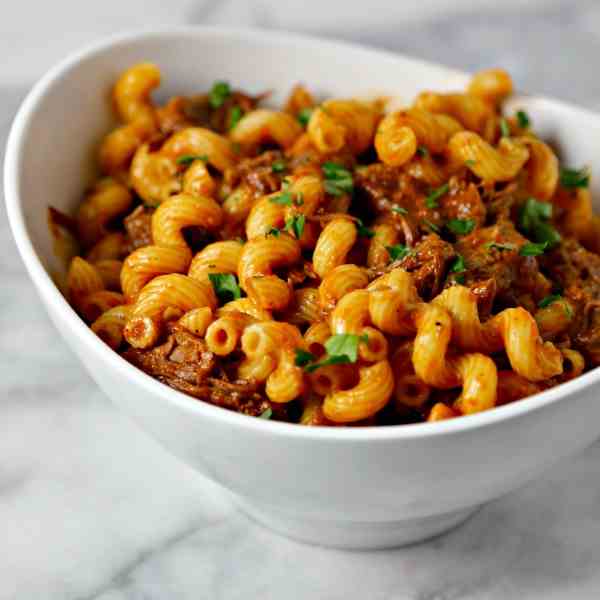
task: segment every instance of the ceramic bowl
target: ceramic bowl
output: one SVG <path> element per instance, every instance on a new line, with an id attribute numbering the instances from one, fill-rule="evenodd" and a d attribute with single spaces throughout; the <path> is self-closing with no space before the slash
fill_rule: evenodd
<path id="1" fill-rule="evenodd" d="M 5 192 L 11 227 L 23 261 L 57 329 L 107 396 L 168 450 L 227 491 L 233 501 L 252 518 L 277 531 L 307 542 L 349 548 L 378 548 L 418 541 L 445 531 L 466 519 L 483 504 L 534 478 L 558 460 L 589 445 L 600 432 L 599 370 L 593 370 L 574 380 L 527 399 L 480 414 L 437 423 L 402 426 L 351 428 L 310 428 L 243 416 L 193 399 L 154 380 L 110 350 L 77 316 L 54 284 L 51 275 L 65 269 L 55 257 L 46 219 L 47 205 L 72 213 L 90 179 L 98 142 L 114 123 L 108 98 L 111 86 L 124 69 L 139 61 L 157 62 L 164 76 L 158 99 L 205 89 L 216 79 L 226 79 L 251 92 L 275 90 L 273 101 L 280 102 L 295 82 L 306 82 L 318 95 L 361 96 L 384 93 L 408 101 L 422 89 L 451 90 L 464 88 L 468 75 L 397 55 L 351 45 L 288 34 L 220 28 L 193 27 L 138 33 L 113 38 L 74 54 L 47 73 L 25 98 L 11 129 L 5 160 Z M 519 97 L 512 106 L 527 109 L 538 132 L 559 142 L 562 156 L 570 165 L 589 164 L 600 173 L 600 116 L 545 98 Z"/>

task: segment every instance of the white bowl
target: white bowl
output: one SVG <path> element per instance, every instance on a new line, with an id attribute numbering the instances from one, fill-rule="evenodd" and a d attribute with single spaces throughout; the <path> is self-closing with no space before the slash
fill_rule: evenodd
<path id="1" fill-rule="evenodd" d="M 73 212 L 90 177 L 96 145 L 113 123 L 107 93 L 121 70 L 139 61 L 155 61 L 163 72 L 162 97 L 205 89 L 216 79 L 227 79 L 249 91 L 276 90 L 276 102 L 299 80 L 318 92 L 342 96 L 385 92 L 409 99 L 424 88 L 443 90 L 462 88 L 468 78 L 465 74 L 388 53 L 288 34 L 194 27 L 116 37 L 75 54 L 51 70 L 30 92 L 14 121 L 7 147 L 5 169 L 6 198 L 11 226 L 23 260 L 55 325 L 106 394 L 174 454 L 230 492 L 241 508 L 258 521 L 278 531 L 311 543 L 352 548 L 377 548 L 413 542 L 438 534 L 463 521 L 482 505 L 533 478 L 557 460 L 590 444 L 600 431 L 599 370 L 525 400 L 475 415 L 433 424 L 355 428 L 310 428 L 247 417 L 198 401 L 157 382 L 114 353 L 85 326 L 54 285 L 49 273 L 65 268 L 54 258 L 46 218 L 47 205 Z M 571 164 L 589 164 L 600 173 L 600 117 L 555 101 L 529 97 L 516 101 L 531 114 L 536 129 L 560 142 L 563 155 Z"/>

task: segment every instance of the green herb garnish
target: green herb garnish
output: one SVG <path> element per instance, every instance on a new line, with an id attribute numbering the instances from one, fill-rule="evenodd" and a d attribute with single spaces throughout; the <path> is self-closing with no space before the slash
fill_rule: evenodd
<path id="1" fill-rule="evenodd" d="M 511 133 L 510 128 L 506 119 L 502 118 L 501 118 L 499 124 L 502 137 L 510 137 Z"/>
<path id="2" fill-rule="evenodd" d="M 285 191 L 280 194 L 270 197 L 270 202 L 280 205 L 288 206 L 292 206 L 293 201 L 293 197 L 292 193 L 288 191 Z"/>
<path id="3" fill-rule="evenodd" d="M 241 291 L 235 275 L 227 273 L 209 273 L 209 279 L 217 296 L 221 302 L 225 303 L 237 299 L 241 298 Z"/>
<path id="4" fill-rule="evenodd" d="M 230 112 L 230 119 L 229 128 L 230 130 L 234 129 L 237 124 L 241 119 L 243 115 L 242 109 L 238 106 L 234 106 Z"/>
<path id="5" fill-rule="evenodd" d="M 469 233 L 474 229 L 475 225 L 475 221 L 471 219 L 451 219 L 446 225 L 448 229 L 457 235 L 465 235 Z"/>
<path id="6" fill-rule="evenodd" d="M 320 367 L 328 365 L 339 364 L 355 363 L 358 357 L 358 347 L 359 343 L 368 343 L 368 335 L 360 336 L 353 334 L 338 334 L 329 338 L 324 345 L 327 352 L 326 358 L 320 362 L 307 364 L 304 369 L 310 374 Z"/>
<path id="7" fill-rule="evenodd" d="M 277 160 L 272 163 L 271 168 L 272 172 L 275 173 L 282 173 L 286 170 L 287 166 L 284 160 Z"/>
<path id="8" fill-rule="evenodd" d="M 189 165 L 196 160 L 200 160 L 204 162 L 208 162 L 209 158 L 207 155 L 200 155 L 186 154 L 178 157 L 175 162 L 179 165 Z"/>
<path id="9" fill-rule="evenodd" d="M 495 248 L 499 250 L 503 250 L 512 251 L 516 250 L 516 245 L 511 243 L 500 243 L 492 241 L 484 244 L 484 248 L 485 247 L 489 249 Z"/>
<path id="10" fill-rule="evenodd" d="M 273 412 L 271 408 L 270 407 L 266 409 L 259 415 L 259 418 L 264 419 L 270 419 L 272 416 Z"/>
<path id="11" fill-rule="evenodd" d="M 297 239 L 301 238 L 304 230 L 305 222 L 306 218 L 304 214 L 298 214 L 286 220 L 285 230 L 293 233 Z"/>
<path id="12" fill-rule="evenodd" d="M 542 255 L 549 245 L 549 243 L 547 242 L 538 243 L 528 242 L 521 247 L 519 253 L 522 256 L 537 256 Z"/>
<path id="13" fill-rule="evenodd" d="M 373 231 L 365 226 L 364 225 L 361 219 L 356 219 L 355 224 L 357 231 L 358 235 L 363 237 L 372 238 L 375 234 Z"/>
<path id="14" fill-rule="evenodd" d="M 459 254 L 455 259 L 452 264 L 450 268 L 450 272 L 455 274 L 454 279 L 457 283 L 464 284 L 465 278 L 463 274 L 466 269 L 466 265 L 463 256 Z"/>
<path id="15" fill-rule="evenodd" d="M 410 254 L 411 250 L 406 246 L 402 244 L 397 244 L 390 246 L 386 246 L 386 250 L 387 250 L 391 260 L 391 262 L 402 259 Z"/>
<path id="16" fill-rule="evenodd" d="M 351 172 L 339 164 L 332 162 L 326 162 L 322 165 L 322 169 L 325 179 L 324 186 L 327 193 L 336 196 L 340 196 L 344 194 L 351 194 L 353 191 L 353 178 Z"/>
<path id="17" fill-rule="evenodd" d="M 231 89 L 228 83 L 224 81 L 216 81 L 213 86 L 209 94 L 209 100 L 210 106 L 214 109 L 219 108 L 231 94 Z"/>
<path id="18" fill-rule="evenodd" d="M 408 210 L 402 207 L 395 205 L 391 207 L 391 210 L 392 212 L 403 215 L 407 215 L 408 214 Z"/>
<path id="19" fill-rule="evenodd" d="M 472 167 L 476 165 L 476 161 L 472 159 L 467 159 L 464 164 L 469 167 Z"/>
<path id="20" fill-rule="evenodd" d="M 303 367 L 307 366 L 310 363 L 316 361 L 316 356 L 311 353 L 300 348 L 295 348 L 295 360 L 294 362 L 296 366 Z"/>
<path id="21" fill-rule="evenodd" d="M 438 207 L 438 200 L 443 196 L 448 193 L 449 189 L 449 184 L 447 183 L 432 191 L 427 197 L 425 201 L 425 204 L 427 208 L 433 209 Z"/>
<path id="22" fill-rule="evenodd" d="M 521 110 L 516 111 L 516 116 L 519 127 L 524 129 L 529 127 L 530 125 L 530 119 L 528 115 L 525 111 Z"/>
<path id="23" fill-rule="evenodd" d="M 279 237 L 281 232 L 280 231 L 278 228 L 272 228 L 267 232 L 266 236 L 271 235 L 278 238 Z"/>
<path id="24" fill-rule="evenodd" d="M 427 156 L 429 154 L 428 150 L 425 146 L 419 145 L 416 152 L 419 156 L 423 157 Z"/>
<path id="25" fill-rule="evenodd" d="M 545 308 L 558 301 L 560 301 L 563 307 L 568 318 L 571 319 L 573 316 L 573 311 L 569 303 L 559 294 L 551 294 L 542 299 L 538 304 L 538 308 Z"/>
<path id="26" fill-rule="evenodd" d="M 307 107 L 302 109 L 301 109 L 297 115 L 297 119 L 300 124 L 304 127 L 306 127 L 314 110 L 314 107 Z"/>
<path id="27" fill-rule="evenodd" d="M 441 232 L 440 231 L 440 229 L 437 225 L 426 219 L 423 219 L 423 223 L 433 231 L 437 233 Z"/>
<path id="28" fill-rule="evenodd" d="M 552 218 L 553 206 L 549 203 L 541 202 L 531 197 L 526 200 L 519 212 L 518 223 L 520 229 L 530 238 L 539 243 L 547 242 L 548 248 L 554 245 L 560 241 L 561 237 L 554 227 L 548 221 Z"/>
<path id="29" fill-rule="evenodd" d="M 560 170 L 560 182 L 563 187 L 572 188 L 586 188 L 589 186 L 590 176 L 589 168 L 585 167 L 578 170 L 569 168 L 562 167 Z"/>

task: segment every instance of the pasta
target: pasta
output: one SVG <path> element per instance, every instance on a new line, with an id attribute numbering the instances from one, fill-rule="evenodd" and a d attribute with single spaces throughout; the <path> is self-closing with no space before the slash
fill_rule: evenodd
<path id="1" fill-rule="evenodd" d="M 525 111 L 503 115 L 503 102 L 514 90 L 510 75 L 500 68 L 476 73 L 465 91 L 420 93 L 411 104 L 385 114 L 383 100 L 317 99 L 303 86 L 295 86 L 282 109 L 259 105 L 264 96 L 254 98 L 220 81 L 202 96 L 174 97 L 161 106 L 150 97 L 162 78 L 157 66 L 144 62 L 125 71 L 113 87 L 113 105 L 120 124 L 100 143 L 99 164 L 103 176 L 88 189 L 73 219 L 53 210 L 56 223 L 76 236 L 80 253 L 68 263 L 66 294 L 74 309 L 109 347 L 160 381 L 193 397 L 249 415 L 313 426 L 387 425 L 442 421 L 489 410 L 565 382 L 600 364 L 600 216 L 593 215 L 589 170 L 563 166 L 550 143 L 537 137 Z"/>

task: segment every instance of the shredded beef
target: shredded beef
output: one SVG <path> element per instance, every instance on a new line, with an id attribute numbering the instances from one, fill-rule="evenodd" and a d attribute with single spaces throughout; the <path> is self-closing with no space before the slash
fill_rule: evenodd
<path id="1" fill-rule="evenodd" d="M 126 231 L 126 252 L 128 254 L 139 248 L 152 244 L 152 230 L 151 225 L 153 210 L 143 206 L 138 206 L 135 210 L 124 219 L 124 224 Z"/>
<path id="2" fill-rule="evenodd" d="M 285 173 L 274 173 L 272 166 L 274 162 L 283 160 L 283 154 L 279 151 L 267 151 L 256 157 L 243 159 L 233 167 L 225 172 L 225 182 L 232 189 L 238 185 L 244 183 L 249 187 L 257 198 L 264 195 L 272 193 L 280 189 L 282 179 Z"/>
<path id="3" fill-rule="evenodd" d="M 153 377 L 173 388 L 205 401 L 237 412 L 257 416 L 263 413 L 272 404 L 260 393 L 258 384 L 246 380 L 228 381 L 227 376 L 219 367 L 217 357 L 209 351 L 204 341 L 175 324 L 169 324 L 166 341 L 160 345 L 148 350 L 129 348 L 123 352 L 124 358 Z M 280 418 L 285 418 L 285 410 L 277 413 Z"/>

